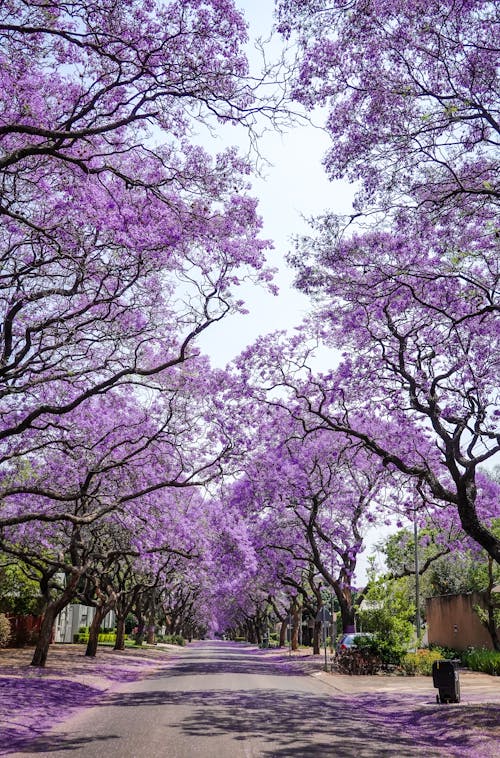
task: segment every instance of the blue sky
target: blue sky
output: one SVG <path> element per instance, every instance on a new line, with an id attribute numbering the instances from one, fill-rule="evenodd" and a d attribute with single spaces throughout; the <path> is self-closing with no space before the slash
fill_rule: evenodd
<path id="1" fill-rule="evenodd" d="M 280 295 L 275 297 L 258 287 L 243 287 L 241 294 L 250 312 L 248 316 L 236 316 L 226 319 L 206 332 L 199 343 L 204 352 L 208 353 L 214 366 L 223 367 L 259 336 L 275 329 L 290 329 L 301 321 L 309 306 L 308 299 L 292 288 L 293 272 L 287 269 L 284 259 L 291 246 L 292 237 L 307 230 L 305 219 L 319 214 L 327 208 L 339 212 L 349 212 L 353 192 L 349 186 L 341 182 L 330 183 L 327 179 L 320 161 L 330 143 L 327 135 L 311 125 L 302 125 L 282 134 L 267 132 L 259 142 L 259 152 L 271 164 L 264 169 L 264 178 L 254 178 L 252 194 L 259 200 L 259 212 L 264 222 L 263 237 L 273 240 L 275 248 L 269 255 L 269 264 L 280 269 L 277 279 Z M 236 4 L 243 9 L 250 26 L 249 58 L 252 65 L 258 65 L 259 60 L 251 42 L 257 37 L 268 38 L 273 24 L 273 0 L 236 0 Z M 248 137 L 245 130 L 233 127 L 221 130 L 218 139 L 211 139 L 205 143 L 209 150 L 217 151 L 227 144 L 239 145 L 244 155 L 248 148 Z M 281 39 L 277 38 L 270 46 L 270 50 L 280 50 Z"/>

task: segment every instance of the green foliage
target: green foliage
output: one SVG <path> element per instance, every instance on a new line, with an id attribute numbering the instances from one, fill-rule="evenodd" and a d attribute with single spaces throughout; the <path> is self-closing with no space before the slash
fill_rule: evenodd
<path id="1" fill-rule="evenodd" d="M 414 574 L 415 558 L 415 548 L 413 531 L 408 529 L 402 529 L 391 535 L 378 545 L 379 548 L 384 555 L 388 571 L 394 576 L 402 576 L 407 573 Z M 443 543 L 442 536 L 435 527 L 419 529 L 417 552 L 420 566 L 430 560 L 441 560 L 437 557 L 449 549 Z"/>
<path id="2" fill-rule="evenodd" d="M 455 551 L 432 560 L 424 574 L 420 576 L 420 597 L 477 592 L 481 593 L 486 604 L 486 610 L 476 605 L 475 610 L 481 621 L 491 634 L 489 614 L 494 616 L 497 627 L 500 623 L 500 597 L 491 589 L 500 582 L 500 567 L 491 560 L 484 551 Z M 392 535 L 379 546 L 385 556 L 389 570 L 394 574 L 413 570 L 414 564 L 413 533 L 407 530 L 402 530 L 396 534 Z M 448 538 L 454 539 L 452 535 L 441 534 L 434 529 L 426 529 L 419 532 L 419 560 L 422 567 L 433 555 L 437 556 Z M 410 600 L 415 600 L 415 576 L 411 575 L 397 580 L 401 588 L 406 588 L 406 594 Z M 490 526 L 491 531 L 500 537 L 500 519 L 496 519 Z M 455 652 L 452 657 L 458 657 Z"/>
<path id="3" fill-rule="evenodd" d="M 473 609 L 479 618 L 483 625 L 488 626 L 488 611 L 479 605 L 474 605 Z M 495 605 L 492 609 L 494 622 L 496 627 L 500 627 L 500 606 Z"/>
<path id="4" fill-rule="evenodd" d="M 393 664 L 398 665 L 407 651 L 413 635 L 413 627 L 412 620 L 414 616 L 415 610 L 406 593 L 396 582 L 380 579 L 371 582 L 365 595 L 367 608 L 358 612 L 358 617 L 362 625 L 363 631 L 373 633 L 373 637 L 360 639 L 356 641 L 358 647 L 368 653 L 380 658 L 383 664 Z"/>
<path id="5" fill-rule="evenodd" d="M 449 659 L 457 659 L 461 660 L 462 664 L 472 670 L 493 675 L 500 675 L 500 652 L 489 650 L 472 648 L 465 651 L 460 651 L 450 648 L 440 647 L 442 646 L 431 645 L 430 649 L 442 658 Z"/>
<path id="6" fill-rule="evenodd" d="M 410 627 L 410 636 L 402 638 L 395 629 L 385 634 L 380 632 L 375 632 L 373 637 L 362 639 L 358 645 L 359 650 L 367 656 L 372 656 L 380 661 L 384 665 L 399 665 L 401 662 L 408 648 L 409 641 L 411 634 L 411 624 Z"/>
<path id="7" fill-rule="evenodd" d="M 0 614 L 0 648 L 6 647 L 11 635 L 11 627 L 9 619 L 4 614 Z"/>
<path id="8" fill-rule="evenodd" d="M 485 553 L 479 555 L 466 552 L 451 554 L 440 559 L 430 567 L 428 578 L 428 596 L 466 593 L 475 591 L 482 592 L 488 585 L 488 563 Z M 500 567 L 496 567 L 496 579 L 500 582 Z"/>
<path id="9" fill-rule="evenodd" d="M 414 653 L 406 653 L 402 659 L 401 664 L 406 674 L 411 675 L 423 675 L 430 676 L 432 673 L 432 663 L 437 660 L 442 660 L 443 657 L 438 650 L 422 649 L 417 651 Z"/>
<path id="10" fill-rule="evenodd" d="M 99 633 L 98 638 L 99 643 L 110 643 L 114 644 L 116 641 L 116 633 L 112 632 L 105 632 L 103 633 Z"/>
<path id="11" fill-rule="evenodd" d="M 98 636 L 98 643 L 103 644 L 115 644 L 116 640 L 116 632 L 100 632 Z M 81 627 L 78 633 L 75 637 L 74 641 L 81 644 L 87 644 L 89 640 L 89 627 Z"/>
<path id="12" fill-rule="evenodd" d="M 163 641 L 168 644 L 173 644 L 181 646 L 185 646 L 185 641 L 183 637 L 181 635 L 177 634 L 168 634 L 163 637 Z"/>
<path id="13" fill-rule="evenodd" d="M 429 562 L 428 570 L 420 577 L 421 595 L 427 597 L 439 595 L 467 593 L 474 591 L 482 591 L 488 586 L 488 565 L 485 551 L 479 556 L 468 551 L 455 551 L 440 556 L 446 548 L 447 539 L 456 539 L 456 535 L 446 535 L 433 528 L 419 530 L 418 558 L 421 567 Z M 394 576 L 402 576 L 409 573 L 402 581 L 407 583 L 410 598 L 414 592 L 414 539 L 412 530 L 403 529 L 392 535 L 378 545 L 384 556 L 388 571 Z M 500 537 L 500 522 L 492 524 L 491 531 Z M 496 567 L 497 575 L 496 582 L 500 581 L 500 567 Z"/>
<path id="14" fill-rule="evenodd" d="M 446 659 L 452 660 L 453 659 L 458 659 L 462 660 L 464 654 L 464 650 L 460 651 L 455 649 L 441 646 L 434 644 L 429 645 L 429 650 L 439 653 L 440 657 Z"/>
<path id="15" fill-rule="evenodd" d="M 500 676 L 500 652 L 488 650 L 471 650 L 462 654 L 462 661 L 469 669 L 480 672 L 492 675 Z"/>
<path id="16" fill-rule="evenodd" d="M 39 582 L 35 579 L 30 577 L 28 568 L 21 562 L 15 562 L 8 558 L 9 561 L 0 566 L 0 586 L 1 590 L 0 599 L 0 612 L 11 613 L 17 615 L 37 615 L 40 613 L 42 598 L 41 600 Z"/>

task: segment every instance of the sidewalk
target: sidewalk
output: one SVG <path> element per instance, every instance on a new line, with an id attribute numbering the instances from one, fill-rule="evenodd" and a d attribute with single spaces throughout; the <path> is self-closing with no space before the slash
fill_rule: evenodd
<path id="1" fill-rule="evenodd" d="M 300 650 L 291 654 L 286 650 L 263 651 L 268 661 L 279 662 L 292 673 L 299 671 L 318 679 L 331 689 L 332 700 L 343 703 L 348 701 L 366 720 L 368 730 L 367 739 L 377 735 L 377 724 L 389 726 L 399 734 L 405 734 L 415 746 L 421 745 L 424 738 L 432 747 L 427 755 L 441 755 L 465 758 L 500 758 L 500 678 L 466 670 L 460 670 L 461 699 L 460 703 L 444 705 L 436 703 L 436 690 L 433 686 L 432 677 L 421 676 L 377 675 L 350 676 L 324 670 L 324 656 L 314 656 L 307 650 Z M 374 751 L 373 756 L 384 755 L 381 745 Z M 415 755 L 421 755 L 416 746 Z"/>
<path id="2" fill-rule="evenodd" d="M 314 656 L 307 648 L 291 652 L 284 648 L 261 651 L 266 657 L 280 660 L 291 665 L 297 670 L 316 677 L 330 686 L 339 694 L 352 695 L 372 692 L 409 694 L 416 693 L 429 693 L 430 700 L 434 701 L 437 690 L 433 688 L 432 676 L 376 675 L 352 676 L 324 670 L 325 662 L 323 650 L 320 655 Z M 471 704 L 500 705 L 500 678 L 460 668 L 459 673 L 461 692 L 461 704 L 455 704 L 465 706 Z M 328 668 L 330 668 L 330 658 L 328 654 Z"/>

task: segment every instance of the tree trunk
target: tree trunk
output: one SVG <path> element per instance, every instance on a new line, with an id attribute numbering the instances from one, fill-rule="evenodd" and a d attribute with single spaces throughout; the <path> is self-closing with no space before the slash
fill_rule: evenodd
<path id="1" fill-rule="evenodd" d="M 97 652 L 99 631 L 102 622 L 109 609 L 107 606 L 97 606 L 95 614 L 89 629 L 89 638 L 85 654 L 88 657 L 95 657 Z"/>
<path id="2" fill-rule="evenodd" d="M 500 641 L 497 629 L 497 617 L 496 610 L 498 610 L 498 606 L 497 602 L 494 598 L 493 588 L 495 583 L 494 579 L 493 560 L 490 555 L 488 558 L 488 586 L 485 598 L 487 606 L 487 628 L 490 634 L 493 646 L 495 651 L 500 651 Z"/>
<path id="3" fill-rule="evenodd" d="M 254 644 L 256 643 L 256 640 L 255 629 L 253 624 L 249 619 L 246 624 L 247 630 L 247 639 L 249 643 Z"/>
<path id="4" fill-rule="evenodd" d="M 47 607 L 44 614 L 37 642 L 31 663 L 32 666 L 43 667 L 45 666 L 50 644 L 52 639 L 54 623 L 57 615 L 64 606 L 59 609 L 59 603 L 50 603 Z"/>
<path id="5" fill-rule="evenodd" d="M 259 646 L 260 645 L 262 641 L 262 637 L 260 624 L 257 621 L 255 624 L 255 636 L 256 642 Z"/>
<path id="6" fill-rule="evenodd" d="M 321 649 L 321 630 L 322 626 L 321 622 L 316 622 L 315 620 L 313 631 L 313 655 L 320 655 Z"/>
<path id="7" fill-rule="evenodd" d="M 293 651 L 298 650 L 299 623 L 299 616 L 300 616 L 298 608 L 294 608 L 292 612 L 292 618 L 291 641 L 291 647 Z"/>
<path id="8" fill-rule="evenodd" d="M 137 619 L 137 631 L 134 636 L 135 644 L 139 646 L 142 645 L 144 638 L 145 623 L 142 608 L 138 605 L 136 605 L 135 610 L 135 615 Z"/>
<path id="9" fill-rule="evenodd" d="M 476 484 L 473 480 L 474 474 L 474 468 L 470 468 L 469 473 L 464 474 L 457 485 L 457 491 L 458 499 L 457 503 L 460 520 L 464 531 L 485 549 L 493 561 L 500 565 L 500 539 L 483 525 L 479 520 L 476 509 Z"/>
<path id="10" fill-rule="evenodd" d="M 147 628 L 146 643 L 152 645 L 155 643 L 155 628 L 154 624 L 149 624 Z"/>
<path id="11" fill-rule="evenodd" d="M 114 648 L 114 650 L 125 650 L 125 617 L 117 617 L 116 622 L 116 638 Z"/>
<path id="12" fill-rule="evenodd" d="M 31 663 L 32 666 L 43 667 L 45 666 L 50 644 L 52 640 L 54 623 L 57 616 L 71 601 L 75 595 L 75 591 L 79 578 L 79 574 L 75 574 L 59 598 L 47 603 L 44 614 L 37 642 Z"/>
<path id="13" fill-rule="evenodd" d="M 352 601 L 352 596 L 350 590 L 341 591 L 343 590 L 336 582 L 333 586 L 337 599 L 339 603 L 342 623 L 342 633 L 350 633 L 355 631 L 355 610 Z"/>
<path id="14" fill-rule="evenodd" d="M 495 611 L 494 607 L 490 605 L 488 608 L 488 629 L 492 640 L 493 646 L 495 651 L 500 651 L 500 639 L 497 631 L 497 627 L 495 615 Z"/>
<path id="15" fill-rule="evenodd" d="M 166 634 L 173 634 L 175 629 L 176 621 L 176 615 L 172 613 L 170 616 L 166 616 L 165 618 L 166 622 L 165 627 L 166 625 Z"/>
<path id="16" fill-rule="evenodd" d="M 286 645 L 286 633 L 288 625 L 287 615 L 286 617 L 281 621 L 280 627 L 279 638 L 279 647 L 285 647 Z"/>

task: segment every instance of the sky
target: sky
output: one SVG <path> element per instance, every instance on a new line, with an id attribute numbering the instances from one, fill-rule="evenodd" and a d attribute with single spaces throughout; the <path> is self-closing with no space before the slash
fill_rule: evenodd
<path id="1" fill-rule="evenodd" d="M 331 141 L 324 131 L 311 125 L 301 125 L 281 134 L 269 131 L 259 140 L 259 151 L 269 164 L 263 169 L 264 177 L 254 177 L 250 194 L 259 199 L 258 211 L 263 220 L 262 238 L 273 240 L 274 250 L 268 252 L 268 264 L 279 269 L 276 280 L 280 295 L 273 296 L 260 287 L 246 286 L 238 296 L 245 300 L 249 314 L 229 317 L 206 331 L 199 343 L 201 349 L 209 355 L 213 366 L 222 368 L 260 335 L 279 329 L 290 329 L 301 322 L 309 307 L 309 299 L 292 287 L 293 273 L 286 265 L 285 256 L 293 247 L 293 237 L 308 230 L 306 219 L 319 214 L 326 209 L 341 213 L 350 212 L 353 190 L 346 182 L 329 182 L 323 169 L 321 161 Z M 268 38 L 273 24 L 273 0 L 236 0 L 236 5 L 244 10 L 249 26 L 250 44 L 248 50 L 250 64 L 258 65 L 259 61 L 251 42 L 257 37 Z M 207 145 L 209 149 L 217 151 L 230 144 L 240 145 L 243 155 L 248 150 L 248 137 L 244 129 L 229 126 Z M 281 40 L 276 36 L 276 42 L 270 46 L 271 50 L 280 48 Z"/>

